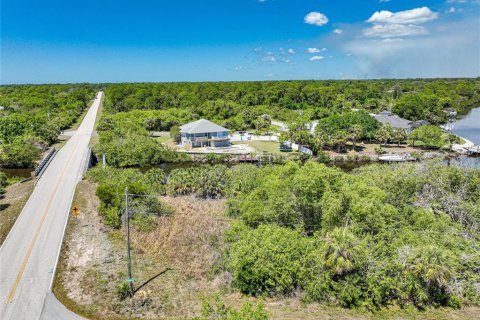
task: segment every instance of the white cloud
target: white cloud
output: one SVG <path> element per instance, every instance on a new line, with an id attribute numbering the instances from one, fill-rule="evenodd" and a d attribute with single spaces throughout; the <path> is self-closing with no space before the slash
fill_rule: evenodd
<path id="1" fill-rule="evenodd" d="M 262 62 L 271 63 L 275 63 L 277 61 L 275 56 L 273 52 L 267 52 L 267 54 L 262 57 Z"/>
<path id="2" fill-rule="evenodd" d="M 318 26 L 322 26 L 328 23 L 329 20 L 325 14 L 318 12 L 310 12 L 310 13 L 306 15 L 304 19 L 305 23 L 314 25 Z"/>
<path id="3" fill-rule="evenodd" d="M 290 48 L 286 49 L 284 48 L 280 48 L 279 51 L 281 54 L 282 55 L 294 55 L 296 53 L 294 49 Z"/>
<path id="4" fill-rule="evenodd" d="M 327 49 L 325 48 L 320 49 L 316 48 L 309 48 L 308 47 L 307 52 L 312 54 L 314 53 L 318 53 L 327 51 Z"/>
<path id="5" fill-rule="evenodd" d="M 391 38 L 400 37 L 404 37 L 424 35 L 429 33 L 425 27 L 418 25 L 438 18 L 438 13 L 432 11 L 426 7 L 417 8 L 393 13 L 389 11 L 377 11 L 366 21 L 373 24 L 372 27 L 363 30 L 363 35 L 369 37 Z"/>
<path id="6" fill-rule="evenodd" d="M 314 56 L 308 59 L 311 61 L 315 61 L 322 60 L 325 58 L 322 56 Z"/>
<path id="7" fill-rule="evenodd" d="M 263 48 L 261 47 L 257 47 L 252 50 L 256 53 L 262 52 Z"/>
<path id="8" fill-rule="evenodd" d="M 402 11 L 394 13 L 389 11 L 384 10 L 376 12 L 366 21 L 372 23 L 398 24 L 418 24 L 427 22 L 433 20 L 437 19 L 438 13 L 432 11 L 427 7 L 422 7 L 409 10 Z"/>
<path id="9" fill-rule="evenodd" d="M 445 11 L 447 13 L 455 13 L 456 11 L 457 10 L 453 7 L 450 7 L 449 10 Z"/>
<path id="10" fill-rule="evenodd" d="M 410 25 L 394 24 L 376 24 L 370 28 L 363 30 L 363 34 L 368 37 L 392 38 L 395 37 L 403 37 L 421 35 L 428 34 L 428 30 L 421 26 Z"/>
<path id="11" fill-rule="evenodd" d="M 344 44 L 342 49 L 346 52 L 352 52 L 351 58 L 355 66 L 352 70 L 362 78 L 440 77 L 478 77 L 480 73 L 480 61 L 478 57 L 480 53 L 480 32 L 465 32 L 465 30 L 473 30 L 478 27 L 478 18 L 468 20 L 443 22 L 436 30 L 443 28 L 441 32 L 433 32 L 428 36 L 420 39 L 412 37 L 401 38 L 397 37 L 392 38 L 380 37 L 380 39 L 359 37 L 353 38 Z"/>
<path id="12" fill-rule="evenodd" d="M 333 30 L 333 33 L 339 35 L 343 33 L 343 30 L 338 28 L 337 28 Z"/>

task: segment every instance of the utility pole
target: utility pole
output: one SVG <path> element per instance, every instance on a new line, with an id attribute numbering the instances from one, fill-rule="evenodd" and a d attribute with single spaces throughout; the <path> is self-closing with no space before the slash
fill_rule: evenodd
<path id="1" fill-rule="evenodd" d="M 130 216 L 128 206 L 128 187 L 126 187 L 125 190 L 125 221 L 126 235 L 127 257 L 128 279 L 130 289 L 132 299 L 134 295 L 134 285 L 132 275 L 131 263 L 130 246 L 130 237 L 129 220 Z"/>

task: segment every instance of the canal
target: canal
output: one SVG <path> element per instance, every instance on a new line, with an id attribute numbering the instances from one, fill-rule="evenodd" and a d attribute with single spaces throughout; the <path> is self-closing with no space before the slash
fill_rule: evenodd
<path id="1" fill-rule="evenodd" d="M 476 107 L 478 108 L 473 109 L 466 115 L 453 123 L 452 132 L 457 135 L 465 138 L 471 141 L 476 145 L 480 145 L 480 107 Z"/>

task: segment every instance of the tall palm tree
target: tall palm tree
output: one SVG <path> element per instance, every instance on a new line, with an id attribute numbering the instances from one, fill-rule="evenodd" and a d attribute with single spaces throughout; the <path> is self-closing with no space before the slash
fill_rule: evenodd
<path id="1" fill-rule="evenodd" d="M 404 130 L 400 128 L 397 128 L 393 130 L 393 132 L 392 139 L 396 141 L 398 146 L 400 146 L 400 143 L 405 141 L 407 138 L 408 137 L 405 131 L 406 130 Z"/>
<path id="2" fill-rule="evenodd" d="M 392 139 L 393 128 L 392 128 L 390 124 L 383 124 L 381 128 L 377 130 L 376 135 L 376 139 L 380 141 L 385 146 L 386 146 L 388 141 Z"/>
<path id="3" fill-rule="evenodd" d="M 353 150 L 355 150 L 357 141 L 362 138 L 363 134 L 363 128 L 359 125 L 352 125 L 349 131 L 350 135 L 350 139 L 352 140 L 353 148 Z"/>
<path id="4" fill-rule="evenodd" d="M 348 140 L 348 136 L 347 132 L 343 130 L 340 130 L 336 132 L 333 138 L 334 142 L 337 146 L 337 152 L 340 153 L 343 148 L 344 150 L 347 140 Z"/>

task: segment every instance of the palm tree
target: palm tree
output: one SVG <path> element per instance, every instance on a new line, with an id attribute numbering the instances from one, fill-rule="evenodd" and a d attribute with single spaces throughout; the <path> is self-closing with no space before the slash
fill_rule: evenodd
<path id="1" fill-rule="evenodd" d="M 362 246 L 361 246 L 359 241 L 354 234 L 350 232 L 348 228 L 335 228 L 334 230 L 326 235 L 324 247 L 325 261 L 325 266 L 331 270 L 335 275 L 342 275 L 352 271 L 356 268 L 356 264 L 362 256 L 363 252 Z"/>
<path id="2" fill-rule="evenodd" d="M 406 130 L 404 130 L 400 128 L 397 128 L 393 130 L 393 140 L 396 141 L 398 146 L 400 146 L 400 143 L 405 141 L 407 138 L 408 137 L 405 131 Z"/>
<path id="3" fill-rule="evenodd" d="M 376 132 L 376 138 L 385 146 L 386 146 L 388 141 L 392 139 L 393 128 L 392 128 L 390 124 L 386 123 L 388 124 L 381 125 L 383 126 Z"/>
<path id="4" fill-rule="evenodd" d="M 350 139 L 352 140 L 353 146 L 353 150 L 355 150 L 357 141 L 362 138 L 363 134 L 363 128 L 359 125 L 352 125 L 350 129 Z"/>
<path id="5" fill-rule="evenodd" d="M 327 139 L 326 135 L 322 133 L 316 132 L 312 140 L 313 147 L 314 149 L 317 153 L 320 152 L 327 143 Z"/>
<path id="6" fill-rule="evenodd" d="M 451 263 L 454 259 L 448 250 L 443 250 L 437 247 L 430 245 L 420 248 L 417 256 L 409 267 L 413 272 L 416 275 L 422 279 L 428 287 L 435 286 L 440 287 L 446 284 L 452 275 L 451 267 Z"/>
<path id="7" fill-rule="evenodd" d="M 333 138 L 334 142 L 334 144 L 336 144 L 338 149 L 338 153 L 340 153 L 345 147 L 347 141 L 348 135 L 346 131 L 342 130 L 336 132 Z"/>

